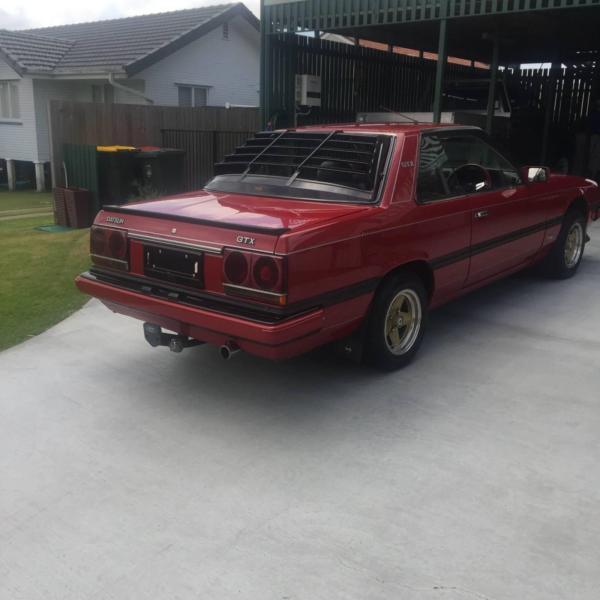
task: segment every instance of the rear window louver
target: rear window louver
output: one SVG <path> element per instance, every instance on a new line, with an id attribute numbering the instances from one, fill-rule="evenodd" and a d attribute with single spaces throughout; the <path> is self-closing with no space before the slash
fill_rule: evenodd
<path id="1" fill-rule="evenodd" d="M 388 136 L 360 134 L 351 134 L 338 131 L 326 132 L 300 132 L 288 130 L 284 131 L 257 133 L 244 144 L 215 165 L 215 175 L 239 174 L 241 179 L 249 175 L 270 176 L 287 178 L 287 185 L 293 184 L 297 179 L 342 186 L 364 191 L 375 191 L 381 174 L 389 140 Z"/>

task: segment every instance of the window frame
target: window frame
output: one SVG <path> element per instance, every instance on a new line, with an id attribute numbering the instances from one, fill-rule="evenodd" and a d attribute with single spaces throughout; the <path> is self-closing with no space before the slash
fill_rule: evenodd
<path id="1" fill-rule="evenodd" d="M 175 83 L 176 89 L 177 87 L 178 102 L 177 106 L 184 108 L 201 108 L 209 106 L 209 96 L 210 90 L 212 86 L 207 85 L 195 84 Z M 190 90 L 191 102 L 190 106 L 185 106 L 180 103 L 180 90 L 184 89 L 186 88 Z M 206 103 L 201 105 L 196 105 L 196 90 L 203 90 L 205 93 L 205 99 Z"/>
<path id="2" fill-rule="evenodd" d="M 99 104 L 114 104 L 114 87 L 109 84 L 100 82 L 96 83 L 92 83 L 91 88 L 92 102 Z M 99 99 L 95 99 L 94 96 L 99 96 Z"/>
<path id="3" fill-rule="evenodd" d="M 19 80 L 11 79 L 6 79 L 4 80 L 0 80 L 0 86 L 6 86 L 6 106 L 8 110 L 8 114 L 4 114 L 0 112 L 0 123 L 22 123 L 22 117 L 19 87 Z"/>
<path id="4" fill-rule="evenodd" d="M 513 161 L 506 157 L 489 139 L 485 132 L 476 128 L 438 128 L 419 131 L 417 155 L 415 170 L 414 200 L 417 205 L 425 205 L 453 200 L 459 198 L 463 198 L 491 192 L 498 192 L 520 186 L 524 185 L 523 179 Z M 492 150 L 512 167 L 517 175 L 519 181 L 515 184 L 492 189 L 460 194 L 449 195 L 436 200 L 420 200 L 418 193 L 418 183 L 420 168 L 421 140 L 427 136 L 437 136 L 446 139 L 454 137 L 473 137 L 478 139 Z"/>

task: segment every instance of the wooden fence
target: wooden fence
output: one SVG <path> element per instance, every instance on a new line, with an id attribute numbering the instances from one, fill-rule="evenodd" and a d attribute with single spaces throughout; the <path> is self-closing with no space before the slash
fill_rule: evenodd
<path id="1" fill-rule="evenodd" d="M 162 145 L 166 147 L 184 149 L 186 158 L 184 166 L 184 186 L 186 190 L 200 189 L 214 174 L 214 164 L 222 159 L 226 154 L 231 153 L 249 137 L 249 132 L 241 131 L 215 131 L 164 129 L 162 133 Z"/>
<path id="2" fill-rule="evenodd" d="M 50 141 L 53 185 L 64 185 L 63 156 L 65 144 L 100 145 L 163 146 L 180 147 L 186 150 L 185 164 L 186 182 L 190 189 L 205 182 L 211 176 L 213 163 L 221 159 L 223 155 L 260 128 L 259 110 L 251 108 L 227 108 L 215 107 L 192 108 L 114 104 L 84 103 L 65 101 L 51 101 L 49 109 Z"/>

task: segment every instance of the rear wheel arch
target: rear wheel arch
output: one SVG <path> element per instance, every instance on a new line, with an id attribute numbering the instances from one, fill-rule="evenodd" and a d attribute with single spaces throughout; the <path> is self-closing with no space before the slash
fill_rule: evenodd
<path id="1" fill-rule="evenodd" d="M 377 292 L 389 279 L 397 276 L 400 274 L 410 273 L 418 277 L 423 284 L 428 295 L 429 301 L 432 298 L 435 287 L 435 280 L 433 270 L 430 264 L 424 260 L 417 260 L 404 263 L 387 272 L 380 282 L 376 291 Z"/>
<path id="2" fill-rule="evenodd" d="M 583 214 L 587 220 L 588 215 L 589 211 L 589 207 L 587 202 L 583 196 L 578 196 L 570 203 L 567 209 L 567 213 L 575 212 L 579 212 Z"/>

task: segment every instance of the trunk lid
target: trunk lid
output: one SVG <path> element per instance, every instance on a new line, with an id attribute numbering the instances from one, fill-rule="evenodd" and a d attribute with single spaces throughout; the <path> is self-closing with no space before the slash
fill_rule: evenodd
<path id="1" fill-rule="evenodd" d="M 122 206 L 106 207 L 105 210 L 115 213 L 127 214 L 215 227 L 277 236 L 289 232 L 312 228 L 324 222 L 336 219 L 368 209 L 363 205 L 317 202 L 223 193 L 212 193 L 201 191 L 155 200 L 138 202 Z"/>
<path id="2" fill-rule="evenodd" d="M 203 244 L 219 252 L 224 247 L 235 247 L 274 252 L 280 236 L 312 229 L 343 217 L 369 210 L 369 206 L 337 203 L 317 202 L 200 191 L 156 200 L 138 202 L 120 206 L 105 206 L 96 219 L 96 225 L 117 225 L 128 230 L 131 238 L 143 239 L 148 236 L 157 236 L 162 240 L 177 244 Z"/>

